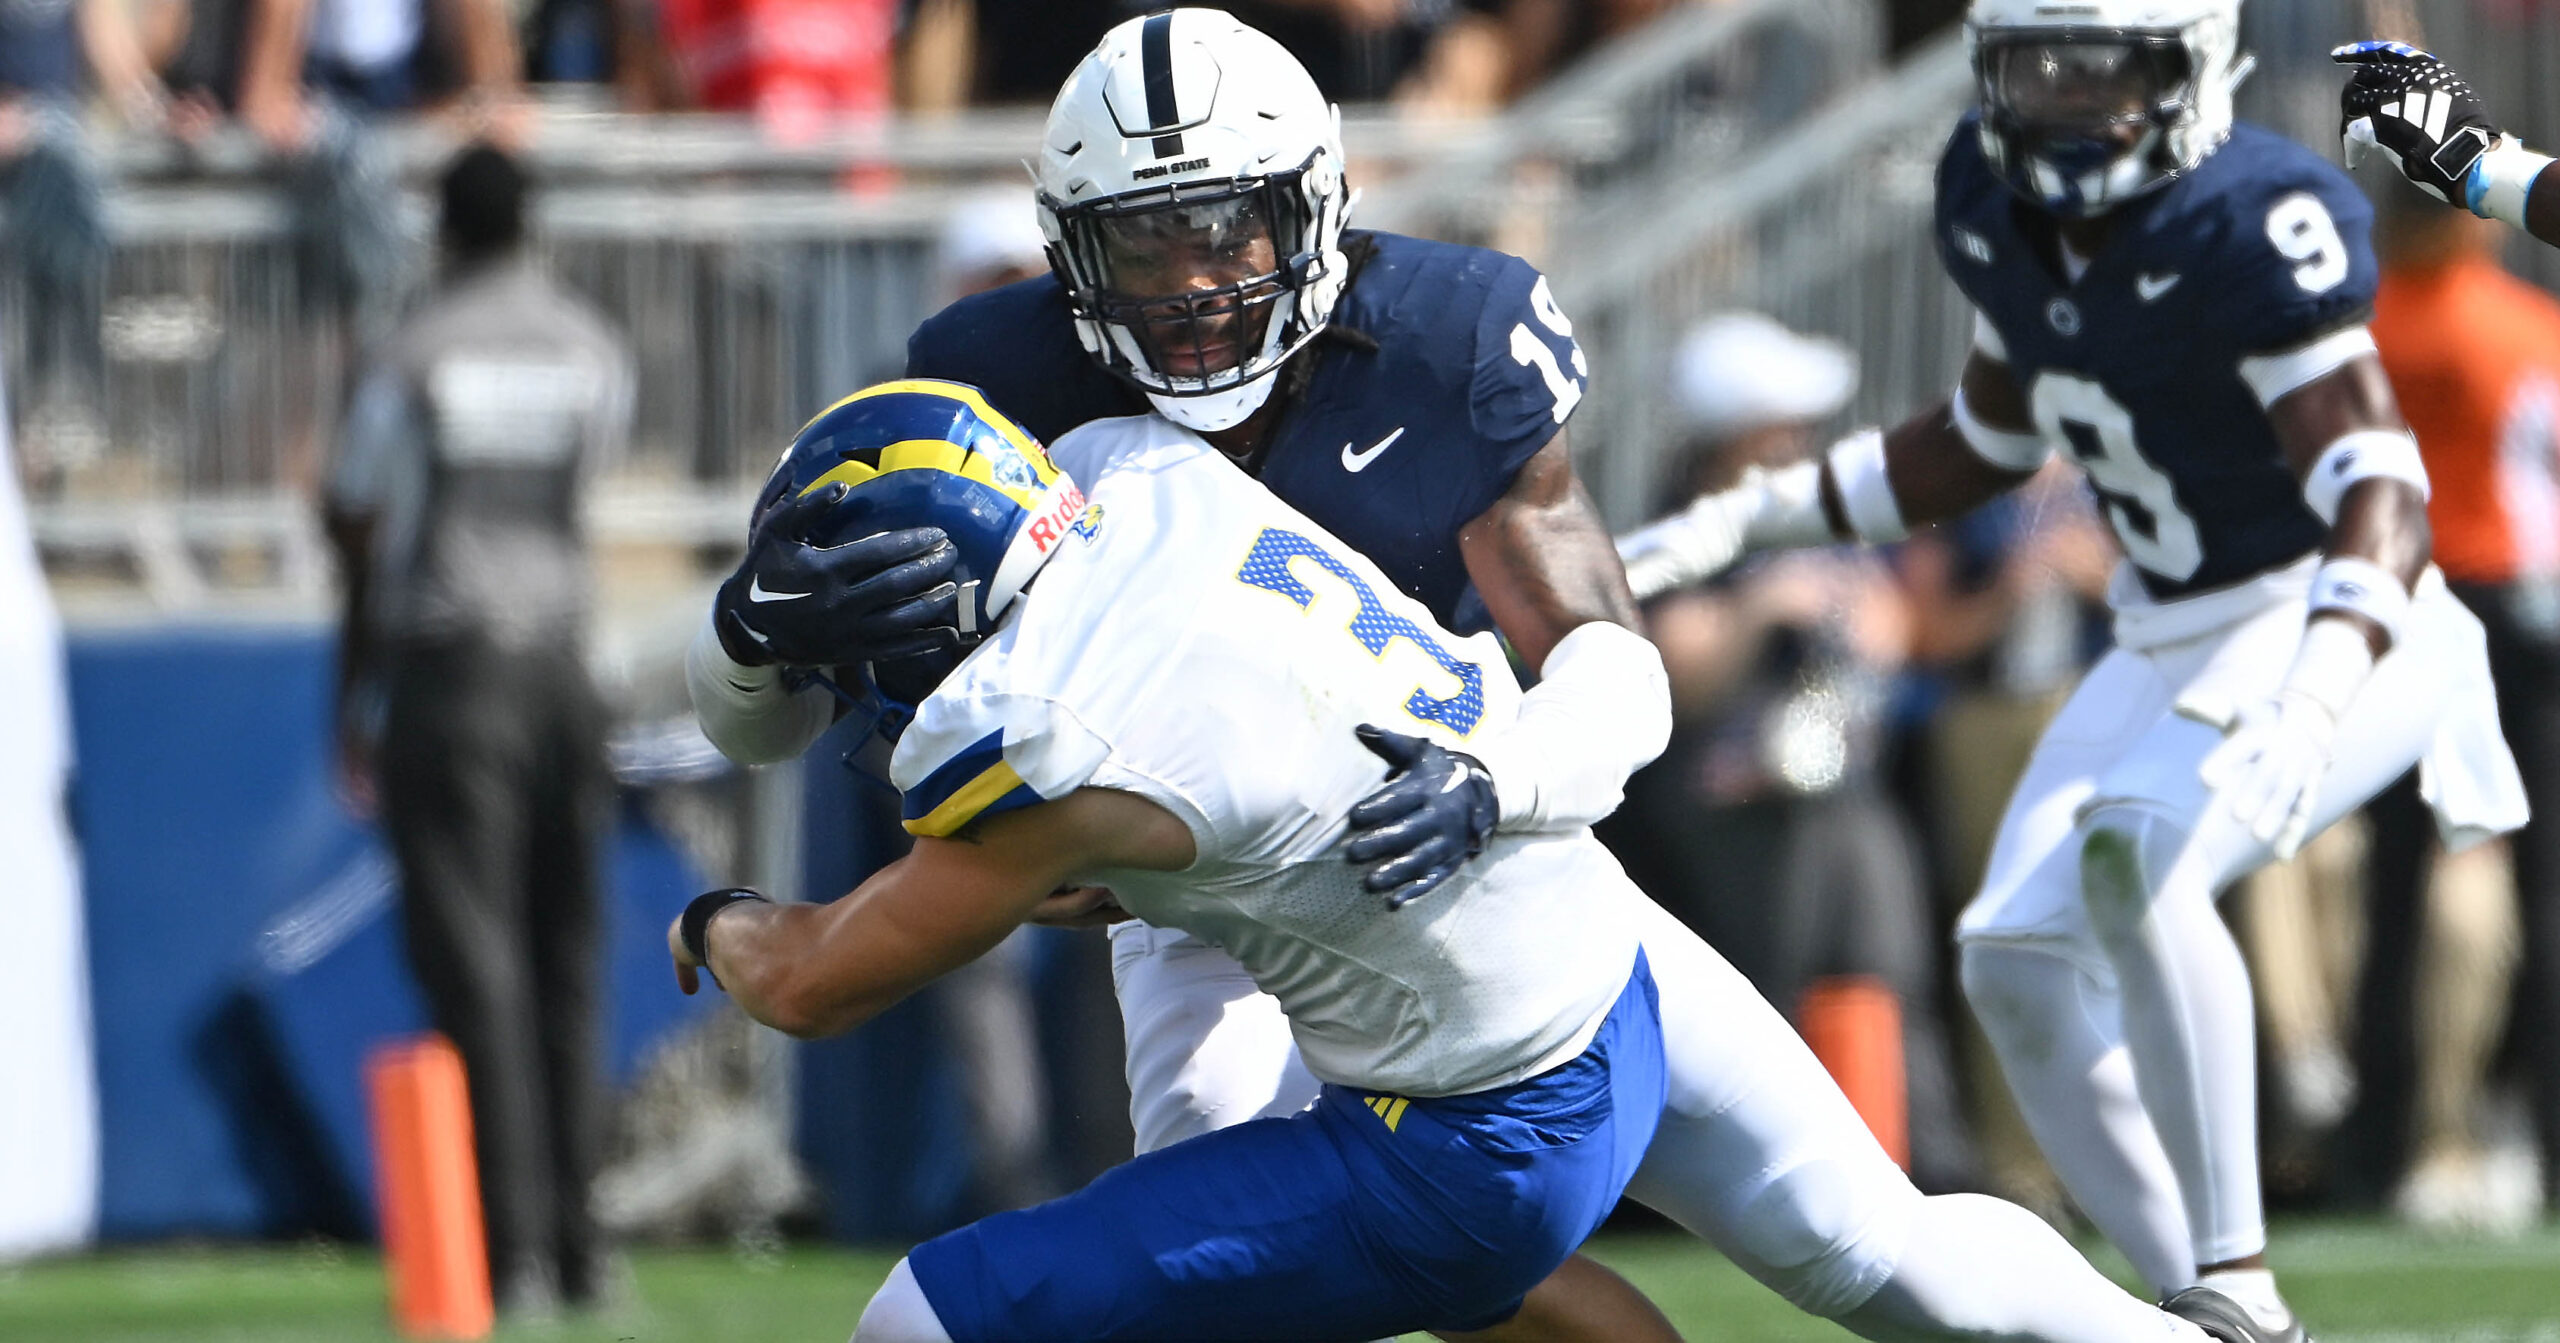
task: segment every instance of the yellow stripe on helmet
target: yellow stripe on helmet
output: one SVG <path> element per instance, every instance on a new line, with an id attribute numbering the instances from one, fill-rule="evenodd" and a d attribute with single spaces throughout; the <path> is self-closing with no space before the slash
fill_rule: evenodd
<path id="1" fill-rule="evenodd" d="M 930 379 L 904 379 L 876 384 L 855 392 L 826 407 L 801 427 L 802 434 L 819 420 L 850 403 L 885 395 L 912 394 L 943 397 L 963 403 L 1023 454 L 1043 486 L 1053 483 L 1058 472 L 1041 443 L 1019 424 L 992 406 L 976 388 L 964 383 Z"/>
<path id="2" fill-rule="evenodd" d="M 893 471 L 925 469 L 942 470 L 994 488 L 1025 509 L 1037 506 L 1045 491 L 1016 489 L 997 480 L 988 457 L 945 439 L 911 439 L 889 444 L 880 450 L 877 466 L 852 459 L 838 464 L 816 478 L 799 493 L 805 495 L 840 481 L 851 487 Z M 1044 485 L 1057 477 L 1053 468 L 1044 477 Z M 1033 458 L 1044 466 L 1045 459 Z"/>

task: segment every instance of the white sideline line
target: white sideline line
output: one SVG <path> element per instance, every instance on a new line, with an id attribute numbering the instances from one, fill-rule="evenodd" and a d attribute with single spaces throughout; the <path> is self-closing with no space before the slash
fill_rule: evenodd
<path id="1" fill-rule="evenodd" d="M 2473 1323 L 2419 1333 L 2408 1330 L 2319 1330 L 2319 1337 L 2326 1343 L 2560 1343 L 2560 1320 L 2544 1320 L 2540 1323 L 2512 1323 L 2508 1325 L 2484 1325 L 2473 1319 Z"/>

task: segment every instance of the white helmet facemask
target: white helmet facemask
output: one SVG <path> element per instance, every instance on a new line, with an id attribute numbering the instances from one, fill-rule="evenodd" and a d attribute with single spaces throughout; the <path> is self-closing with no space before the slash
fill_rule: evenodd
<path id="1" fill-rule="evenodd" d="M 1079 66 L 1054 105 L 1037 174 L 1041 217 L 1082 343 L 1106 369 L 1136 387 L 1165 416 L 1195 429 L 1217 430 L 1241 423 L 1269 400 L 1279 368 L 1325 327 L 1346 277 L 1339 237 L 1346 212 L 1337 117 L 1300 66 L 1270 39 L 1216 10 L 1179 10 L 1123 23 Z"/>

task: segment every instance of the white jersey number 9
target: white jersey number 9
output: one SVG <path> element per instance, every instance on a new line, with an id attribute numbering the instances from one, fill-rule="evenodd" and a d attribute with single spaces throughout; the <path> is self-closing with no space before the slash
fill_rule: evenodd
<path id="1" fill-rule="evenodd" d="M 2046 441 L 2067 445 L 2104 504 L 2112 529 L 2130 558 L 2139 568 L 2168 581 L 2184 581 L 2201 567 L 2204 557 L 2197 526 L 2179 505 L 2171 480 L 2143 456 L 2135 438 L 2132 415 L 2096 381 L 2048 370 L 2037 375 L 2030 396 L 2034 421 Z"/>
<path id="2" fill-rule="evenodd" d="M 2315 195 L 2297 192 L 2278 201 L 2267 216 L 2267 233 L 2278 253 L 2297 264 L 2291 274 L 2302 290 L 2317 294 L 2333 288 L 2348 276 L 2351 264 L 2348 250 L 2328 209 Z"/>

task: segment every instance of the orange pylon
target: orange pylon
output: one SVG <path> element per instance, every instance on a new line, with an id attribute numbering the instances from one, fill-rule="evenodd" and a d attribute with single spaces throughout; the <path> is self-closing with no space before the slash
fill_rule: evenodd
<path id="1" fill-rule="evenodd" d="M 1891 1158 L 1908 1169 L 1907 1096 L 1899 999 L 1882 980 L 1872 976 L 1836 976 L 1816 980 L 1804 993 L 1798 1013 L 1801 1034 Z"/>
<path id="2" fill-rule="evenodd" d="M 445 1037 L 432 1033 L 380 1045 L 368 1056 L 365 1067 L 376 1153 L 377 1196 L 393 1320 L 401 1335 L 416 1339 L 475 1340 L 489 1336 L 494 1320 L 466 1078 L 460 1054 Z"/>

